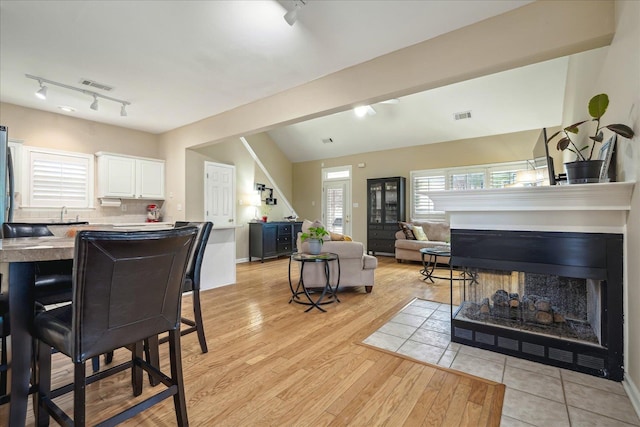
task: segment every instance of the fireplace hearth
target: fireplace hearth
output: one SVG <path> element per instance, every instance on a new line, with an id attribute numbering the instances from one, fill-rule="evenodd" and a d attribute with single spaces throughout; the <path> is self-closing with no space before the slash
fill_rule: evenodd
<path id="1" fill-rule="evenodd" d="M 452 341 L 457 342 L 618 381 L 623 380 L 622 265 L 622 234 L 523 231 L 471 230 L 452 229 L 451 234 L 452 265 L 467 270 L 467 280 L 463 281 L 459 308 L 452 315 Z"/>

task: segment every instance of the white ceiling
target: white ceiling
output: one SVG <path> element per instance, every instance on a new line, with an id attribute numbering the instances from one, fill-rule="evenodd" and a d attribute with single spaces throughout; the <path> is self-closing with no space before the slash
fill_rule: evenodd
<path id="1" fill-rule="evenodd" d="M 307 1 L 294 27 L 286 24 L 282 15 L 293 6 L 290 0 L 202 1 L 0 1 L 0 101 L 154 133 L 162 133 L 304 83 L 376 57 L 517 8 L 531 1 L 475 0 L 441 1 L 375 0 Z M 357 120 L 350 111 L 269 132 L 293 161 L 331 157 L 363 151 L 473 137 L 536 128 L 557 119 L 562 102 L 556 104 L 548 98 L 563 93 L 566 61 L 558 60 L 401 98 L 398 104 L 375 104 L 378 114 Z M 120 104 L 101 99 L 99 111 L 90 110 L 91 96 L 49 85 L 47 101 L 41 101 L 33 95 L 39 84 L 24 77 L 26 73 L 80 88 L 80 79 L 90 79 L 116 88 L 105 95 L 131 102 L 127 117 L 120 117 Z M 461 110 L 473 110 L 473 120 L 453 123 L 450 115 Z M 60 111 L 61 104 L 77 109 L 72 114 Z M 336 143 L 323 145 L 320 139 L 331 137 Z M 544 85 L 532 76 L 548 77 Z M 524 105 L 535 108 L 525 112 Z M 512 120 L 503 120 L 507 113 Z"/>

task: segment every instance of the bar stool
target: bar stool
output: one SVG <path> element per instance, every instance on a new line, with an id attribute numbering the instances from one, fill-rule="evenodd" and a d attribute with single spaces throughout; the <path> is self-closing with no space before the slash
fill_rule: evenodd
<path id="1" fill-rule="evenodd" d="M 34 319 L 34 337 L 37 341 L 37 377 L 36 418 L 39 426 L 48 425 L 50 414 L 59 424 L 84 426 L 86 421 L 85 410 L 85 391 L 86 385 L 131 367 L 134 396 L 142 394 L 142 368 L 165 385 L 166 389 L 101 423 L 105 425 L 114 425 L 130 418 L 154 404 L 173 396 L 178 425 L 185 427 L 188 423 L 184 391 L 180 345 L 180 302 L 188 258 L 197 232 L 195 226 L 170 230 L 133 232 L 103 231 L 80 231 L 76 236 L 73 283 L 73 304 L 38 313 Z M 74 366 L 74 415 L 73 420 L 51 400 L 70 391 L 71 385 L 51 390 L 51 347 L 71 358 Z M 169 351 L 171 376 L 166 375 L 142 359 L 142 342 L 147 338 L 164 332 L 169 332 Z M 132 347 L 132 357 L 129 361 L 86 378 L 85 363 L 90 358 L 126 346 Z"/>
<path id="2" fill-rule="evenodd" d="M 8 369 L 7 346 L 7 338 L 10 333 L 9 322 L 9 318 L 8 316 L 9 312 L 8 295 L 4 294 L 0 294 L 0 341 L 1 339 L 0 349 L 1 353 L 0 358 L 0 405 L 9 402 L 9 397 L 7 393 L 7 375 Z"/>

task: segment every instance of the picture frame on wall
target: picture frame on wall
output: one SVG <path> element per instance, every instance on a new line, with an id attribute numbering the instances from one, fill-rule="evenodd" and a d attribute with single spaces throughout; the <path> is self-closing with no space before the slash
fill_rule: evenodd
<path id="1" fill-rule="evenodd" d="M 601 171 L 599 181 L 604 182 L 614 181 L 615 177 L 611 178 L 609 173 L 612 160 L 615 150 L 615 145 L 617 140 L 617 136 L 618 135 L 614 134 L 601 146 L 598 159 L 604 161 Z"/>

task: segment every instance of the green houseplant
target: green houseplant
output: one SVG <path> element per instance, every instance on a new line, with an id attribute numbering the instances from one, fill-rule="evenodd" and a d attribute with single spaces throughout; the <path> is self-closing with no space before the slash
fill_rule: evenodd
<path id="1" fill-rule="evenodd" d="M 329 233 L 322 225 L 317 227 L 309 227 L 308 232 L 301 233 L 300 237 L 302 242 L 309 240 L 309 252 L 315 255 L 320 254 L 323 242 L 323 237 L 329 235 Z"/>
<path id="2" fill-rule="evenodd" d="M 576 161 L 565 164 L 569 182 L 598 182 L 603 161 L 593 159 L 595 148 L 598 143 L 602 143 L 604 138 L 603 129 L 607 129 L 620 136 L 630 139 L 634 137 L 634 132 L 630 127 L 623 124 L 617 124 L 601 125 L 601 120 L 607 109 L 609 104 L 608 94 L 597 94 L 589 100 L 588 107 L 588 111 L 591 119 L 578 122 L 564 128 L 554 134 L 548 138 L 547 144 L 560 135 L 562 136 L 557 143 L 556 148 L 561 151 L 568 150 L 572 152 L 576 155 Z M 588 136 L 589 141 L 585 141 L 585 145 L 578 147 L 577 136 L 582 125 L 591 122 L 595 122 L 595 130 L 592 136 Z M 581 172 L 589 176 L 571 175 Z"/>

